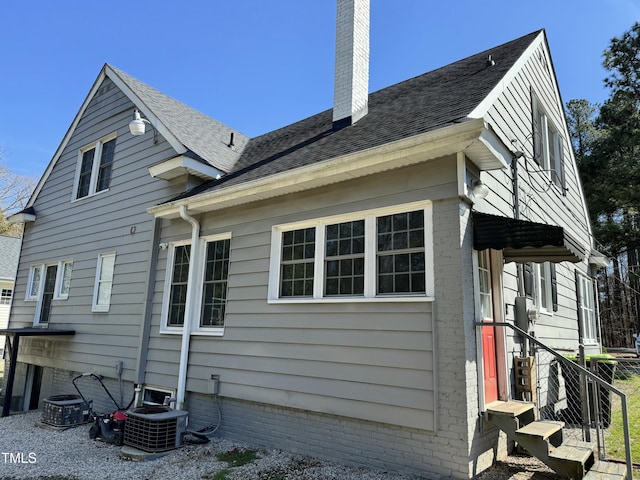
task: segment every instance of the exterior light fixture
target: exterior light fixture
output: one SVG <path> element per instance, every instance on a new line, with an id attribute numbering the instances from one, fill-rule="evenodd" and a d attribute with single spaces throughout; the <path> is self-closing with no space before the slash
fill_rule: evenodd
<path id="1" fill-rule="evenodd" d="M 150 121 L 141 117 L 139 112 L 136 108 L 134 111 L 134 119 L 129 124 L 129 129 L 132 135 L 137 136 L 144 135 L 146 130 L 145 124 L 150 125 L 154 131 L 154 144 L 157 144 L 156 130 L 153 126 Z"/>
<path id="2" fill-rule="evenodd" d="M 483 199 L 487 197 L 489 193 L 489 189 L 481 180 L 477 179 L 473 179 L 470 184 L 472 196 L 477 199 Z"/>

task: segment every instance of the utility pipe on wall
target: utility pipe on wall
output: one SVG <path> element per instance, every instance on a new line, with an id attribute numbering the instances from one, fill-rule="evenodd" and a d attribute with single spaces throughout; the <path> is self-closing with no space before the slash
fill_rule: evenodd
<path id="1" fill-rule="evenodd" d="M 186 297 L 186 301 L 182 334 L 177 393 L 176 398 L 176 407 L 181 410 L 184 405 L 184 401 L 185 397 L 190 340 L 192 328 L 193 306 L 194 279 L 196 270 L 196 264 L 195 260 L 198 256 L 199 243 L 200 225 L 198 221 L 187 213 L 187 207 L 182 205 L 179 212 L 182 219 L 183 219 L 192 225 L 191 248 L 191 252 L 189 261 L 188 278 Z"/>

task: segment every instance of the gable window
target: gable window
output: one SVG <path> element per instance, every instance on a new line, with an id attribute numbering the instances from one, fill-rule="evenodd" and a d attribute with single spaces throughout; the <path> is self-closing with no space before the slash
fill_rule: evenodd
<path id="1" fill-rule="evenodd" d="M 76 178 L 76 185 L 74 191 L 74 199 L 79 199 L 87 197 L 108 189 L 110 184 L 112 169 L 114 158 L 116 138 L 115 133 L 98 141 L 80 150 Z"/>
<path id="2" fill-rule="evenodd" d="M 348 301 L 379 298 L 394 299 L 422 297 L 427 298 L 432 295 L 432 261 L 428 260 L 432 254 L 430 246 L 430 204 L 423 202 L 374 211 L 368 211 L 274 227 L 272 241 L 271 276 L 269 286 L 269 300 L 316 301 L 323 299 L 330 301 Z"/>
<path id="3" fill-rule="evenodd" d="M 97 265 L 94 289 L 92 311 L 95 312 L 109 312 L 113 281 L 116 253 L 99 254 Z"/>
<path id="4" fill-rule="evenodd" d="M 594 280 L 580 273 L 576 272 L 576 287 L 578 300 L 579 316 L 581 324 L 583 341 L 589 344 L 596 344 L 598 340 L 596 316 Z"/>
<path id="5" fill-rule="evenodd" d="M 537 98 L 533 94 L 534 146 L 534 158 L 542 170 L 546 172 L 552 182 L 562 190 L 563 194 L 565 193 L 564 187 L 565 183 L 563 163 L 563 139 L 559 131 L 545 111 Z"/>
<path id="6" fill-rule="evenodd" d="M 13 291 L 12 289 L 4 289 L 4 288 L 0 290 L 0 305 L 9 305 L 11 302 Z"/>
<path id="7" fill-rule="evenodd" d="M 226 311 L 230 253 L 230 235 L 224 234 L 202 238 L 197 254 L 200 258 L 193 258 L 193 251 L 189 242 L 177 242 L 171 245 L 168 258 L 167 278 L 165 282 L 165 298 L 163 304 L 163 326 L 161 330 L 167 333 L 183 327 L 185 320 L 185 314 L 189 300 L 187 293 L 190 281 L 189 274 L 190 262 L 195 261 L 195 268 L 193 274 L 196 281 L 192 295 L 193 315 L 200 320 L 193 330 L 197 333 L 210 334 L 221 334 L 223 330 Z"/>

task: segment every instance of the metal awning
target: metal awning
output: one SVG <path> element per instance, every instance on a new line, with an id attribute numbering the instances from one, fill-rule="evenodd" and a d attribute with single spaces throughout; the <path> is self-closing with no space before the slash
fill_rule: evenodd
<path id="1" fill-rule="evenodd" d="M 8 338 L 6 344 L 9 348 L 10 360 L 9 370 L 5 390 L 1 417 L 9 416 L 10 412 L 11 400 L 13 392 L 13 386 L 15 378 L 15 373 L 17 361 L 19 342 L 20 338 L 26 336 L 69 336 L 75 334 L 75 330 L 60 330 L 29 327 L 23 328 L 14 328 L 0 329 L 0 335 L 4 335 Z"/>
<path id="2" fill-rule="evenodd" d="M 519 263 L 534 262 L 538 263 L 547 262 L 556 263 L 566 261 L 576 263 L 585 260 L 588 252 L 579 242 L 566 232 L 562 227 L 476 212 L 473 212 L 473 233 L 474 249 L 479 250 L 492 249 L 503 250 L 503 257 L 505 262 L 515 262 Z"/>

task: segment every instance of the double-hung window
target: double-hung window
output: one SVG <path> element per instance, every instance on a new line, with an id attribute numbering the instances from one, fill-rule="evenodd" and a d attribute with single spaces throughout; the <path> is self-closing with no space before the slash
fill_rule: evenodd
<path id="1" fill-rule="evenodd" d="M 54 300 L 66 300 L 69 295 L 73 262 L 69 260 L 54 263 L 35 265 L 31 266 L 27 284 L 26 301 L 32 301 L 36 302 L 36 309 L 34 323 L 36 325 L 44 325 L 48 324 Z"/>
<path id="2" fill-rule="evenodd" d="M 163 332 L 181 331 L 185 321 L 185 315 L 189 310 L 194 318 L 198 318 L 198 323 L 193 326 L 193 332 L 205 334 L 222 334 L 224 325 L 226 311 L 230 253 L 230 235 L 225 234 L 202 238 L 195 252 L 190 242 L 177 242 L 172 244 L 169 252 L 167 274 L 165 284 L 165 296 L 163 306 Z M 190 273 L 190 266 L 193 261 L 194 265 Z M 191 296 L 187 295 L 190 290 Z"/>
<path id="3" fill-rule="evenodd" d="M 269 301 L 349 301 L 380 298 L 390 299 L 429 298 L 433 296 L 432 286 L 431 207 L 429 203 L 423 202 L 379 210 L 367 211 L 297 223 L 277 226 L 273 228 Z"/>
<path id="4" fill-rule="evenodd" d="M 115 151 L 116 139 L 116 133 L 100 139 L 100 140 L 81 149 L 78 156 L 78 162 L 74 192 L 74 199 L 79 199 L 87 197 L 106 190 L 109 188 Z"/>
<path id="5" fill-rule="evenodd" d="M 565 181 L 564 177 L 563 158 L 563 138 L 551 119 L 542 106 L 539 100 L 533 94 L 534 146 L 534 158 L 540 167 L 550 178 L 551 182 L 557 186 L 565 193 L 564 187 Z"/>
<path id="6" fill-rule="evenodd" d="M 94 288 L 92 312 L 108 312 L 110 308 L 110 304 L 112 291 L 116 254 L 114 253 L 105 253 L 98 256 Z"/>

